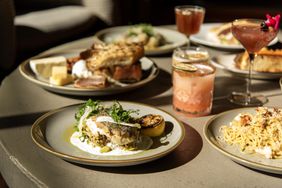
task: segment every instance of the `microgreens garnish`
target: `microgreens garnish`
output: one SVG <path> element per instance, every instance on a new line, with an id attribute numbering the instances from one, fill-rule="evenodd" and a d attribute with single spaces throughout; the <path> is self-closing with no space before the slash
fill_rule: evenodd
<path id="1" fill-rule="evenodd" d="M 127 110 L 123 109 L 122 105 L 117 101 L 114 102 L 111 106 L 107 107 L 103 106 L 100 102 L 101 101 L 94 101 L 90 99 L 88 101 L 81 106 L 75 114 L 75 119 L 77 120 L 77 124 L 78 124 L 81 118 L 87 114 L 87 116 L 82 118 L 84 118 L 84 119 L 93 115 L 102 114 L 108 114 L 114 121 L 118 123 L 122 122 L 126 123 L 130 123 L 134 122 L 134 118 L 130 115 L 134 114 L 138 114 L 138 110 L 131 110 L 133 109 Z"/>
<path id="2" fill-rule="evenodd" d="M 120 122 L 131 123 L 134 118 L 130 115 L 133 114 L 138 114 L 138 111 L 136 110 L 124 110 L 120 103 L 116 101 L 115 101 L 113 105 L 110 107 L 106 109 L 107 114 L 112 117 L 113 120 L 118 123 Z"/>
<path id="3" fill-rule="evenodd" d="M 140 23 L 142 24 L 138 24 L 134 25 L 129 29 L 128 34 L 130 36 L 137 36 L 139 33 L 141 29 L 142 33 L 144 33 L 149 36 L 153 36 L 154 35 L 154 31 L 152 25 L 144 23 Z M 140 29 L 139 31 L 135 29 Z"/>
<path id="4" fill-rule="evenodd" d="M 90 99 L 85 103 L 83 104 L 75 114 L 75 118 L 78 122 L 79 121 L 81 117 L 85 112 L 86 108 L 91 108 L 91 113 L 87 116 L 90 116 L 96 114 L 97 114 L 105 108 L 100 104 L 100 101 L 94 101 Z"/>

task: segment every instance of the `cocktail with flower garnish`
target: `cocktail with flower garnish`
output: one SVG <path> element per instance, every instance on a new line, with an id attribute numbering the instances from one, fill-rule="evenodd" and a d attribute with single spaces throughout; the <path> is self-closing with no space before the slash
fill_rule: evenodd
<path id="1" fill-rule="evenodd" d="M 267 15 L 267 21 L 256 19 L 238 19 L 232 22 L 232 26 L 231 29 L 232 33 L 237 40 L 244 46 L 249 55 L 250 62 L 249 67 L 249 71 L 246 88 L 246 93 L 233 92 L 230 97 L 230 101 L 237 104 L 245 106 L 260 106 L 268 101 L 266 97 L 262 95 L 256 96 L 252 94 L 250 90 L 252 77 L 252 71 L 253 61 L 257 52 L 261 50 L 262 48 L 267 46 L 277 35 L 279 28 L 280 15 L 273 17 Z"/>

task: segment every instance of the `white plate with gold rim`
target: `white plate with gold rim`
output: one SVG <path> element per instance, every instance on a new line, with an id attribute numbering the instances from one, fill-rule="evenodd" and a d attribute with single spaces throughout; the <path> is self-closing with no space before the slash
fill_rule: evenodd
<path id="1" fill-rule="evenodd" d="M 224 155 L 228 157 L 234 161 L 251 168 L 267 172 L 278 174 L 282 174 L 282 159 L 268 159 L 261 155 L 257 154 L 247 154 L 243 153 L 239 150 L 237 146 L 231 146 L 227 144 L 219 138 L 222 136 L 219 130 L 221 126 L 225 125 L 229 125 L 229 124 L 239 113 L 243 113 L 245 112 L 254 114 L 256 107 L 252 107 L 250 108 L 240 108 L 224 112 L 215 116 L 208 121 L 203 130 L 205 138 L 212 147 Z"/>
<path id="2" fill-rule="evenodd" d="M 142 116 L 148 114 L 158 114 L 164 117 L 166 125 L 165 131 L 163 135 L 157 138 L 153 138 L 153 144 L 150 149 L 135 154 L 127 155 L 113 156 L 95 155 L 85 152 L 72 145 L 69 140 L 71 135 L 74 131 L 74 124 L 75 122 L 74 115 L 78 108 L 81 104 L 74 105 L 65 107 L 48 112 L 36 120 L 31 129 L 31 136 L 36 145 L 47 152 L 66 160 L 76 163 L 97 166 L 109 166 L 113 167 L 118 166 L 127 166 L 140 164 L 155 160 L 164 156 L 173 151 L 183 140 L 185 135 L 184 125 L 173 116 L 166 112 L 154 107 L 143 104 L 123 101 L 120 102 L 124 109 L 134 109 L 139 110 L 139 115 Z M 102 102 L 106 104 L 112 103 L 112 101 Z"/>
<path id="3" fill-rule="evenodd" d="M 135 89 L 143 86 L 147 84 L 156 78 L 159 72 L 158 66 L 150 58 L 144 57 L 140 59 L 140 61 L 143 75 L 140 81 L 133 83 L 128 84 L 124 86 L 111 85 L 111 86 L 104 88 L 91 89 L 89 88 L 77 88 L 72 85 L 74 84 L 63 85 L 65 86 L 60 86 L 54 85 L 49 83 L 49 80 L 38 77 L 31 69 L 29 65 L 29 60 L 24 61 L 19 67 L 20 72 L 23 77 L 35 84 L 47 90 L 57 93 L 69 95 L 84 96 L 96 96 L 111 95 L 121 93 Z M 33 59 L 37 59 L 46 57 L 59 56 L 71 57 L 75 57 L 83 50 L 70 50 L 64 52 L 53 54 L 44 55 L 44 56 L 40 55 L 30 58 Z"/>
<path id="4" fill-rule="evenodd" d="M 211 62 L 215 67 L 228 71 L 228 72 L 237 76 L 246 77 L 248 77 L 248 73 L 250 73 L 246 70 L 242 70 L 236 67 L 235 62 L 235 60 L 234 60 L 237 54 L 229 54 L 227 55 L 219 55 L 214 57 Z M 279 79 L 281 76 L 282 78 L 282 71 L 281 73 L 277 73 L 263 72 L 252 71 L 252 78 L 257 79 Z"/>

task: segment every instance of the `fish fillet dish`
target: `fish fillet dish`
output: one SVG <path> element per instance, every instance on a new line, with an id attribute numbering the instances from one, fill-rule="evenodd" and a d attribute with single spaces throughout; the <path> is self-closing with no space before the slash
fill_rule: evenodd
<path id="1" fill-rule="evenodd" d="M 150 114 L 150 120 L 148 120 L 148 116 L 137 117 L 138 110 L 125 110 L 120 103 L 116 101 L 111 105 L 107 106 L 98 101 L 89 100 L 79 108 L 75 115 L 77 122 L 75 126 L 76 130 L 71 136 L 70 140 L 73 145 L 84 151 L 97 155 L 125 155 L 132 154 L 149 149 L 153 143 L 152 137 L 156 136 L 153 134 L 147 135 L 141 131 L 147 128 L 151 121 L 152 126 L 158 125 L 163 128 L 155 131 L 160 136 L 164 131 L 165 126 L 163 119 L 160 115 L 156 115 Z"/>

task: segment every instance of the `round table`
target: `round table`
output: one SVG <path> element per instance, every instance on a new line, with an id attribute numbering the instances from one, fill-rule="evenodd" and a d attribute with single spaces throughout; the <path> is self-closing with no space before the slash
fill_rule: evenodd
<path id="1" fill-rule="evenodd" d="M 125 187 L 228 187 L 281 187 L 282 183 L 281 175 L 270 174 L 247 168 L 234 162 L 213 149 L 206 141 L 203 136 L 203 127 L 212 116 L 221 112 L 238 107 L 228 102 L 227 97 L 232 90 L 244 89 L 244 79 L 233 76 L 217 68 L 212 114 L 208 116 L 197 118 L 186 118 L 174 113 L 171 103 L 172 94 L 171 83 L 171 54 L 152 58 L 160 68 L 160 73 L 154 81 L 143 87 L 130 92 L 111 96 L 91 97 L 102 100 L 129 100 L 143 103 L 158 107 L 173 114 L 184 123 L 186 135 L 183 142 L 173 152 L 162 158 L 148 163 L 135 166 L 123 167 L 98 167 L 74 164 L 63 160 L 37 147 L 30 137 L 31 126 L 37 118 L 46 112 L 64 106 L 83 102 L 89 97 L 66 96 L 47 91 L 24 79 L 20 74 L 17 69 L 5 79 L 0 88 L 0 97 L 1 101 L 0 110 L 0 169 L 3 177 L 10 187 Z M 257 80 L 253 82 L 254 92 L 266 94 L 269 98 L 268 106 L 282 106 L 282 93 L 279 87 L 278 80 Z M 92 36 L 47 50 L 44 54 L 60 52 L 70 49 L 85 48 L 90 47 L 93 41 Z M 224 52 L 212 49 L 208 49 L 213 56 Z"/>

